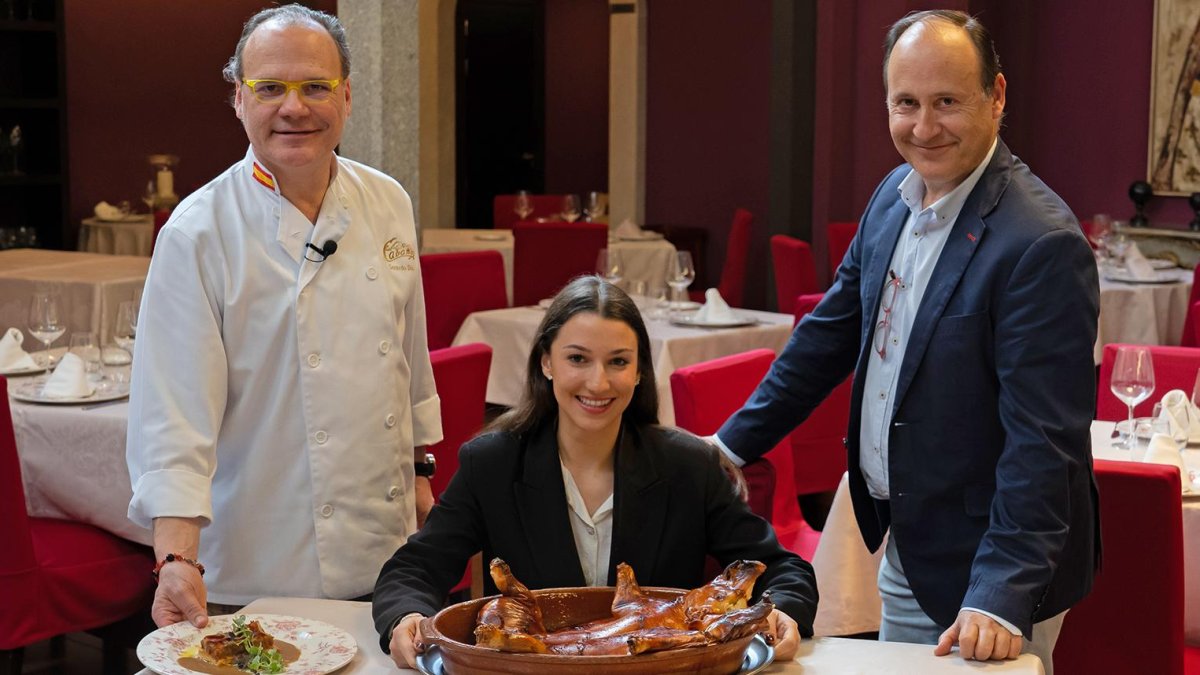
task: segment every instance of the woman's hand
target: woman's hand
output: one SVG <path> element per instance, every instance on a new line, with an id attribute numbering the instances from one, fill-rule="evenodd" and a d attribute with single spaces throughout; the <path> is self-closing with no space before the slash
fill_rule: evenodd
<path id="1" fill-rule="evenodd" d="M 425 646 L 420 629 L 420 622 L 424 617 L 416 612 L 403 617 L 393 630 L 389 644 L 390 656 L 398 667 L 416 669 L 416 654 L 424 652 Z"/>
<path id="2" fill-rule="evenodd" d="M 793 661 L 797 652 L 800 642 L 800 636 L 797 623 L 789 616 L 778 609 L 774 609 L 768 617 L 768 632 L 775 637 L 774 648 L 774 659 L 776 663 Z"/>

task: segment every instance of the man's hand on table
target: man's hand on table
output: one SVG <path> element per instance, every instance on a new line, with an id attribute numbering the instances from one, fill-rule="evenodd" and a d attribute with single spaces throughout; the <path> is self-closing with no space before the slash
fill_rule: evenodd
<path id="1" fill-rule="evenodd" d="M 203 628 L 208 624 L 206 587 L 198 570 L 190 564 L 177 562 L 164 565 L 159 572 L 159 581 L 155 594 L 151 610 L 152 618 L 158 627 L 170 625 L 186 619 L 198 628 Z"/>
<path id="2" fill-rule="evenodd" d="M 424 616 L 413 613 L 402 618 L 393 629 L 389 643 L 389 650 L 391 658 L 398 667 L 416 669 L 416 655 L 424 651 L 425 647 L 420 628 L 420 623 Z"/>
<path id="3" fill-rule="evenodd" d="M 935 656 L 949 655 L 954 644 L 958 644 L 961 657 L 970 660 L 998 660 L 1015 659 L 1021 652 L 1023 645 L 1023 638 L 1019 635 L 1014 635 L 995 620 L 983 614 L 969 610 L 960 610 L 955 623 L 942 634 L 934 651 Z"/>
<path id="4" fill-rule="evenodd" d="M 414 483 L 416 511 L 417 528 L 423 527 L 425 521 L 432 509 L 434 504 L 434 499 L 430 479 L 423 476 L 417 476 Z"/>

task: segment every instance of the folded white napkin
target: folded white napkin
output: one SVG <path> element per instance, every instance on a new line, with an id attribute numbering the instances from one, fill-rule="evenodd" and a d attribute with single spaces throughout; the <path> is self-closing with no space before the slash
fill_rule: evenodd
<path id="1" fill-rule="evenodd" d="M 49 398 L 79 398 L 90 396 L 94 391 L 94 387 L 88 382 L 85 363 L 75 353 L 67 352 L 62 358 L 52 374 L 47 380 L 42 389 L 42 396 Z"/>
<path id="2" fill-rule="evenodd" d="M 1135 279 L 1143 281 L 1153 280 L 1157 278 L 1157 273 L 1152 266 L 1139 249 L 1136 243 L 1131 242 L 1127 250 L 1125 257 L 1125 261 L 1126 267 L 1130 275 Z"/>
<path id="3" fill-rule="evenodd" d="M 1168 434 L 1173 438 L 1186 438 L 1187 443 L 1200 443 L 1200 410 L 1190 401 L 1189 396 L 1182 390 L 1177 389 L 1167 392 L 1161 399 L 1162 408 L 1158 419 L 1164 423 Z"/>
<path id="4" fill-rule="evenodd" d="M 617 227 L 615 231 L 618 237 L 634 238 L 643 236 L 643 231 L 639 226 L 628 219 L 624 219 Z"/>
<path id="5" fill-rule="evenodd" d="M 710 323 L 718 323 L 739 321 L 738 317 L 724 300 L 716 288 L 709 288 L 705 293 L 705 303 L 694 315 L 694 321 Z"/>
<path id="6" fill-rule="evenodd" d="M 0 339 L 0 370 L 6 371 L 36 368 L 36 363 L 29 354 L 25 352 L 21 345 L 24 338 L 23 332 L 15 328 L 9 328 Z"/>
<path id="7" fill-rule="evenodd" d="M 105 201 L 102 201 L 94 207 L 94 215 L 98 218 L 104 220 L 117 220 L 122 218 L 122 213 L 119 207 L 110 204 Z"/>
<path id="8" fill-rule="evenodd" d="M 1168 434 L 1154 434 L 1151 438 L 1142 462 L 1149 463 L 1154 463 L 1174 466 L 1179 469 L 1181 476 L 1181 484 L 1186 489 L 1190 489 L 1191 481 L 1178 446 Z"/>

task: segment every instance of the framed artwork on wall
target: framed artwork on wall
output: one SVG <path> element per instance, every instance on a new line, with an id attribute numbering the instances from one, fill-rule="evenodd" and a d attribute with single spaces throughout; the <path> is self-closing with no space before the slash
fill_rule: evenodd
<path id="1" fill-rule="evenodd" d="M 1151 103 L 1148 178 L 1156 194 L 1185 195 L 1200 191 L 1200 0 L 1157 0 L 1155 5 L 1151 87 Z"/>

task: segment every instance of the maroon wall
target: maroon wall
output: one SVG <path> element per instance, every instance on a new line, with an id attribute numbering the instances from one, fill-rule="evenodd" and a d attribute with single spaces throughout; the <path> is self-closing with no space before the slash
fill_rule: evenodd
<path id="1" fill-rule="evenodd" d="M 551 194 L 575 193 L 584 196 L 591 191 L 607 192 L 608 149 L 609 6 L 607 0 L 545 0 L 545 192 Z"/>
<path id="2" fill-rule="evenodd" d="M 229 0 L 189 3 L 140 0 L 105 2 L 69 0 L 65 3 L 70 177 L 70 220 L 74 223 L 90 215 L 96 202 L 127 200 L 144 209 L 139 198 L 152 174 L 145 156 L 165 152 L 181 156 L 174 187 L 183 197 L 239 159 L 249 143 L 228 102 L 231 88 L 219 74 L 234 48 L 245 19 L 267 4 L 264 0 Z M 314 0 L 305 4 L 336 14 L 336 0 Z"/>
<path id="3" fill-rule="evenodd" d="M 647 104 L 646 115 L 646 222 L 652 224 L 678 224 L 703 227 L 709 231 L 707 278 L 712 287 L 717 283 L 734 210 L 741 206 L 753 212 L 759 222 L 752 233 L 755 243 L 765 245 L 762 225 L 768 209 L 771 2 L 726 2 L 722 0 L 654 0 L 648 4 Z M 750 306 L 761 306 L 766 298 L 764 265 L 748 265 L 746 297 Z"/>

